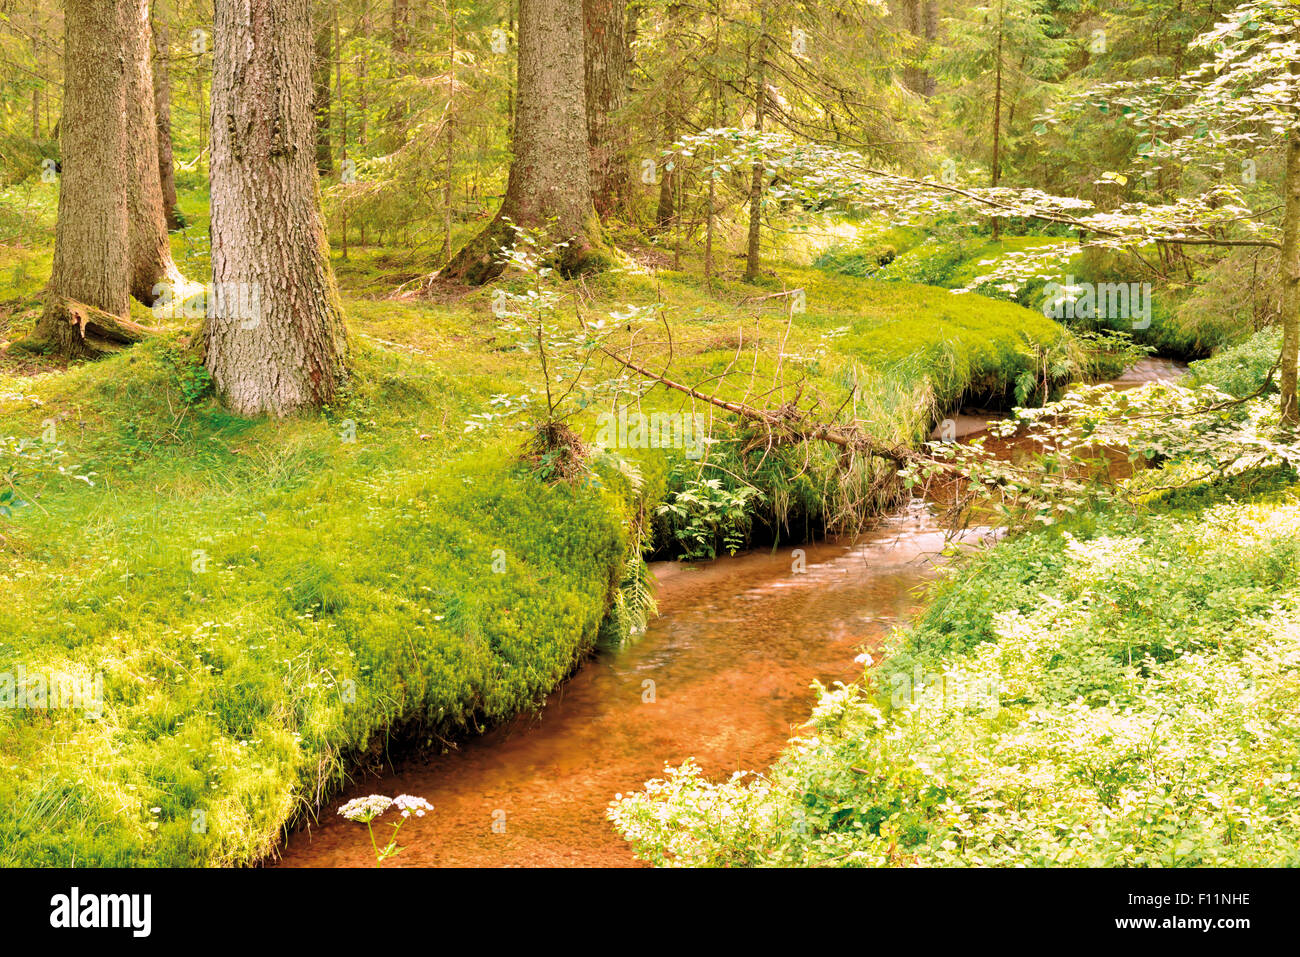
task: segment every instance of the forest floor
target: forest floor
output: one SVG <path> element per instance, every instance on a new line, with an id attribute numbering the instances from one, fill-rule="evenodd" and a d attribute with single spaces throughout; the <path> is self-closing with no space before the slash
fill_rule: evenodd
<path id="1" fill-rule="evenodd" d="M 336 266 L 351 334 L 353 381 L 325 416 L 273 422 L 240 420 L 220 409 L 185 344 L 197 320 L 137 314 L 163 333 L 106 361 L 63 369 L 15 349 L 0 356 L 0 403 L 5 435 L 56 438 L 69 466 L 93 474 L 93 484 L 57 478 L 27 490 L 36 503 L 0 526 L 6 599 L 0 613 L 0 663 L 31 678 L 69 675 L 103 682 L 102 709 L 6 709 L 0 715 L 0 864 L 240 864 L 265 857 L 288 822 L 320 803 L 354 767 L 372 760 L 389 744 L 473 732 L 539 702 L 595 645 L 627 564 L 631 518 L 680 489 L 695 467 L 678 449 L 593 449 L 592 468 L 580 481 L 550 485 L 520 460 L 527 432 L 483 415 L 540 383 L 538 366 L 493 315 L 493 290 L 439 289 L 430 297 L 390 299 L 392 289 L 422 272 L 409 253 L 356 248 Z M 651 273 L 631 263 L 577 287 L 587 316 L 621 316 L 628 305 L 649 306 L 673 328 L 672 374 L 736 399 L 763 393 L 769 405 L 801 395 L 834 410 L 856 383 L 859 415 L 890 441 L 918 442 L 964 396 L 1008 398 L 1023 379 L 1040 376 L 1047 357 L 1077 358 L 1061 328 L 1030 309 L 928 286 L 871 281 L 785 265 L 754 287 L 730 277 L 705 285 L 697 271 Z M 50 260 L 49 246 L 0 250 L 0 340 L 16 341 L 31 327 Z M 833 454 L 817 461 L 777 462 L 766 475 L 772 519 L 819 516 L 838 487 Z M 173 239 L 178 264 L 191 277 L 206 274 L 203 209 L 192 209 L 190 228 Z M 685 397 L 658 387 L 642 400 L 644 410 L 689 411 Z M 594 407 L 570 420 L 589 444 L 599 432 Z M 637 355 L 661 369 L 670 355 L 663 340 Z M 784 290 L 803 289 L 807 309 L 793 316 Z"/>

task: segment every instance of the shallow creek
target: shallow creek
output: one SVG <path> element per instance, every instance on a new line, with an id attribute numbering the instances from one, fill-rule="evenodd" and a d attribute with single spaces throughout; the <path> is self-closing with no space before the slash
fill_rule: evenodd
<path id="1" fill-rule="evenodd" d="M 404 850 L 384 866 L 634 866 L 638 863 L 603 815 L 610 799 L 692 756 L 712 777 L 771 765 L 815 701 L 811 682 L 851 681 L 862 673 L 854 657 L 877 646 L 885 634 L 919 610 L 918 587 L 933 578 L 945 540 L 924 502 L 914 502 L 850 542 L 832 542 L 744 554 L 704 564 L 656 563 L 660 616 L 623 648 L 601 650 L 556 691 L 538 712 L 519 717 L 447 752 L 402 758 L 384 777 L 362 776 L 320 811 L 320 820 L 292 834 L 276 866 L 374 866 L 366 827 L 343 820 L 335 810 L 350 798 L 372 794 L 423 796 L 435 806 L 433 814 L 409 820 L 398 838 Z M 1113 383 L 1119 388 L 1177 378 L 1183 367 L 1165 360 L 1144 360 Z M 963 435 L 983 429 L 978 416 L 965 416 Z M 376 838 L 386 837 L 391 813 L 377 823 Z"/>

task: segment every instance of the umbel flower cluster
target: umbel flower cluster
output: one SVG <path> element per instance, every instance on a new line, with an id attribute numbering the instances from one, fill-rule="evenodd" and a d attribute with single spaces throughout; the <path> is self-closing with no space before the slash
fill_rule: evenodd
<path id="1" fill-rule="evenodd" d="M 404 794 L 391 799 L 383 795 L 372 795 L 351 800 L 339 808 L 338 813 L 347 819 L 359 823 L 369 823 L 384 813 L 391 807 L 395 807 L 400 811 L 403 818 L 409 818 L 413 813 L 418 817 L 423 817 L 426 812 L 434 810 L 433 805 L 422 798 Z"/>
<path id="2" fill-rule="evenodd" d="M 382 795 L 374 794 L 349 801 L 337 809 L 340 815 L 353 822 L 365 824 L 369 834 L 377 866 L 402 850 L 395 841 L 403 824 L 413 815 L 423 817 L 426 813 L 434 810 L 433 805 L 423 798 L 405 794 L 392 798 Z M 400 811 L 401 819 L 390 823 L 391 833 L 389 842 L 381 848 L 376 841 L 372 826 L 373 821 L 395 806 Z"/>

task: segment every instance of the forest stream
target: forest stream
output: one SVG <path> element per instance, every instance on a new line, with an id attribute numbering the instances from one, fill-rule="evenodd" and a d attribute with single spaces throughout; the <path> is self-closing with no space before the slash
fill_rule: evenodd
<path id="1" fill-rule="evenodd" d="M 637 866 L 638 861 L 604 816 L 609 801 L 691 757 L 713 778 L 770 766 L 815 703 L 811 682 L 853 681 L 863 672 L 855 656 L 873 651 L 890 630 L 918 612 L 922 586 L 933 578 L 946 542 L 927 504 L 919 501 L 884 518 L 852 542 L 829 542 L 750 552 L 704 564 L 657 563 L 659 617 L 623 647 L 599 650 L 534 713 L 524 714 L 448 752 L 404 757 L 382 778 L 361 774 L 312 821 L 291 835 L 276 866 L 309 867 L 374 866 L 374 854 L 365 828 L 334 813 L 344 801 L 373 793 L 424 797 L 436 810 L 404 824 L 398 842 L 404 849 L 384 866 Z M 1147 359 L 1113 382 L 1119 389 L 1178 377 L 1185 368 L 1169 360 Z M 963 416 L 958 424 L 962 436 L 975 434 L 988 424 L 975 416 Z M 374 826 L 382 845 L 388 830 L 383 819 Z"/>

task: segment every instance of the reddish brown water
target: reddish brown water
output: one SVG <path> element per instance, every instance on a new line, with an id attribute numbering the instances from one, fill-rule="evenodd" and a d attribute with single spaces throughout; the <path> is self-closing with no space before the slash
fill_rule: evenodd
<path id="1" fill-rule="evenodd" d="M 748 554 L 700 566 L 658 564 L 660 615 L 633 644 L 597 654 L 552 696 L 540 713 L 522 716 L 446 754 L 404 761 L 388 776 L 361 780 L 322 810 L 320 823 L 293 835 L 283 853 L 282 866 L 374 866 L 365 827 L 340 818 L 335 811 L 347 799 L 372 793 L 422 795 L 436 806 L 433 814 L 407 822 L 399 836 L 403 852 L 384 866 L 630 866 L 638 863 L 603 815 L 614 794 L 633 790 L 671 764 L 693 756 L 708 774 L 770 766 L 814 701 L 811 681 L 853 680 L 863 669 L 853 659 L 917 609 L 916 586 L 930 577 L 944 540 L 923 511 L 917 509 L 887 521 L 855 545 L 804 545 L 806 572 L 795 574 L 792 549 Z"/>
<path id="2" fill-rule="evenodd" d="M 399 836 L 404 850 L 384 866 L 634 866 L 638 863 L 603 814 L 611 799 L 691 756 L 712 776 L 770 766 L 815 701 L 811 681 L 851 681 L 862 673 L 855 655 L 874 649 L 888 631 L 918 610 L 917 587 L 932 578 L 945 541 L 926 508 L 918 501 L 851 545 L 804 545 L 806 572 L 795 573 L 792 549 L 748 554 L 699 566 L 658 564 L 660 615 L 640 638 L 620 649 L 600 652 L 549 698 L 541 712 L 520 717 L 447 753 L 404 760 L 388 776 L 363 778 L 322 809 L 319 822 L 290 836 L 279 866 L 374 866 L 374 857 L 365 827 L 340 818 L 335 810 L 348 799 L 369 794 L 413 794 L 433 802 L 436 811 L 422 819 L 411 818 Z M 1177 367 L 1153 359 L 1115 383 L 1124 387 L 1178 375 Z M 391 813 L 378 821 L 377 836 L 386 835 Z"/>

